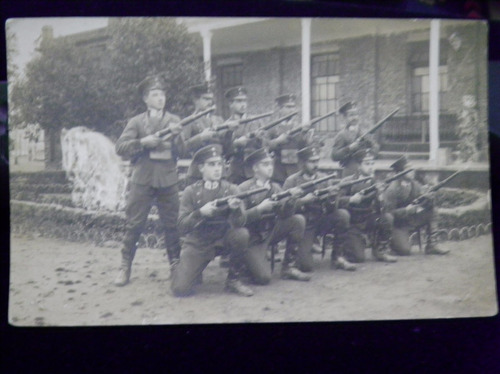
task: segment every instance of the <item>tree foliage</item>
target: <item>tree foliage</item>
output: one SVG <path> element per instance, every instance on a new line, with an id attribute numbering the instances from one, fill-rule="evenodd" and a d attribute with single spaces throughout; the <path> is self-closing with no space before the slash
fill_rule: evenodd
<path id="1" fill-rule="evenodd" d="M 142 99 L 137 91 L 137 84 L 148 75 L 161 74 L 168 82 L 167 101 L 167 109 L 182 116 L 187 114 L 187 87 L 200 81 L 201 77 L 201 66 L 193 37 L 188 34 L 186 28 L 170 18 L 120 18 L 112 19 L 107 29 L 106 46 L 104 50 L 76 43 L 74 38 L 65 37 L 42 41 L 37 55 L 26 67 L 25 78 L 12 86 L 12 101 L 21 114 L 20 119 L 28 123 L 38 123 L 45 129 L 69 128 L 82 125 L 114 137 L 118 136 L 129 118 L 145 109 Z"/>

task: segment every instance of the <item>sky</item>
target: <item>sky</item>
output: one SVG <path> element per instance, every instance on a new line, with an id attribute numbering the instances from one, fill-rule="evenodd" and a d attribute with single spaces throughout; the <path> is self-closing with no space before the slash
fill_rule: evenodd
<path id="1" fill-rule="evenodd" d="M 66 18 L 19 18 L 9 19 L 6 24 L 7 32 L 11 32 L 15 35 L 17 54 L 13 56 L 13 61 L 18 67 L 21 73 L 28 62 L 33 58 L 36 44 L 35 42 L 40 36 L 43 25 L 49 25 L 53 27 L 54 37 L 62 36 L 103 27 L 107 25 L 108 21 L 108 17 L 68 17 Z"/>

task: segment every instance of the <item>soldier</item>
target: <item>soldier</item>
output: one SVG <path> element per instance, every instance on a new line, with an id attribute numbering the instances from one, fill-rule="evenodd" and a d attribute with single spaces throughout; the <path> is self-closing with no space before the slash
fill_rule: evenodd
<path id="1" fill-rule="evenodd" d="M 176 160 L 184 151 L 184 145 L 181 133 L 180 118 L 164 110 L 166 100 L 165 93 L 165 82 L 159 77 L 148 77 L 139 84 L 138 88 L 148 111 L 131 118 L 116 144 L 116 153 L 124 158 L 130 158 L 133 169 L 126 206 L 126 232 L 121 252 L 122 260 L 120 271 L 115 281 L 116 286 L 124 286 L 129 282 L 132 262 L 136 251 L 138 239 L 143 230 L 152 205 L 155 200 L 163 229 L 167 253 L 171 266 L 175 265 L 179 260 L 180 247 L 177 223 L 179 205 L 178 186 L 178 178 L 176 166 Z M 165 141 L 156 135 L 157 131 L 168 128 L 174 136 L 169 140 Z"/>
<path id="2" fill-rule="evenodd" d="M 305 216 L 307 224 L 303 240 L 301 242 L 298 252 L 298 266 L 301 271 L 308 272 L 313 271 L 313 262 L 312 249 L 315 238 L 319 235 L 323 236 L 329 233 L 334 233 L 333 249 L 331 255 L 331 267 L 351 271 L 355 270 L 356 266 L 347 261 L 343 256 L 344 244 L 349 226 L 350 215 L 348 211 L 344 209 L 337 209 L 332 205 L 323 204 L 312 192 L 297 200 L 297 211 Z M 313 146 L 308 146 L 298 151 L 298 156 L 300 171 L 288 177 L 283 186 L 286 189 L 292 188 L 313 180 L 323 177 L 318 171 L 319 155 L 317 148 Z M 325 181 L 317 186 L 317 188 L 328 187 L 330 181 Z"/>
<path id="3" fill-rule="evenodd" d="M 257 129 L 258 125 L 254 122 L 244 125 L 237 126 L 238 121 L 247 117 L 247 91 L 245 87 L 239 86 L 230 89 L 226 91 L 225 96 L 229 102 L 230 116 L 226 122 L 231 125 L 232 143 L 232 148 L 227 155 L 230 161 L 228 180 L 233 183 L 239 184 L 248 179 L 244 171 L 244 158 L 251 152 L 264 146 L 265 141 L 261 135 L 250 138 L 245 135 L 251 131 Z"/>
<path id="4" fill-rule="evenodd" d="M 348 102 L 339 109 L 339 113 L 343 116 L 345 123 L 345 128 L 338 133 L 334 140 L 332 148 L 331 157 L 333 161 L 338 161 L 343 169 L 343 177 L 355 174 L 358 169 L 366 151 L 370 149 L 371 153 L 376 156 L 378 152 L 379 148 L 378 144 L 371 138 L 357 141 L 357 138 L 361 135 L 360 126 L 360 120 L 356 103 L 352 102 Z"/>
<path id="5" fill-rule="evenodd" d="M 294 135 L 288 135 L 287 133 L 299 125 L 295 116 L 289 120 L 284 122 L 277 126 L 269 132 L 270 139 L 268 144 L 270 151 L 274 152 L 275 158 L 273 180 L 281 185 L 283 184 L 287 177 L 295 173 L 299 170 L 297 154 L 298 150 L 312 143 L 312 130 L 306 128 Z M 278 107 L 278 117 L 284 116 L 296 111 L 296 97 L 292 94 L 285 94 L 276 98 L 276 103 Z"/>
<path id="6" fill-rule="evenodd" d="M 427 242 L 425 248 L 425 253 L 433 255 L 443 255 L 448 253 L 448 250 L 441 249 L 436 246 L 436 241 L 437 223 L 435 219 L 435 212 L 433 198 L 431 194 L 425 198 L 423 202 L 419 204 L 411 204 L 415 199 L 422 195 L 425 191 L 424 187 L 414 179 L 414 172 L 410 172 L 401 178 L 394 181 L 390 184 L 384 193 L 386 208 L 394 217 L 394 225 L 392 233 L 392 240 L 391 245 L 394 252 L 399 255 L 410 255 L 411 249 L 409 237 L 411 231 L 424 226 L 427 234 Z M 408 165 L 406 157 L 402 156 L 390 166 L 397 173 L 404 171 Z"/>
<path id="7" fill-rule="evenodd" d="M 367 182 L 357 184 L 347 188 L 343 197 L 338 197 L 339 201 L 339 207 L 349 210 L 350 216 L 350 226 L 348 230 L 344 248 L 345 248 L 345 255 L 349 261 L 357 263 L 365 261 L 365 249 L 367 245 L 366 238 L 370 238 L 373 256 L 376 260 L 386 262 L 396 262 L 396 258 L 389 255 L 392 227 L 392 216 L 384 212 L 383 205 L 377 188 L 368 193 L 363 193 L 363 189 L 373 186 L 375 182 L 372 180 Z M 374 177 L 374 157 L 369 151 L 362 160 L 359 167 L 352 176 L 356 178 L 368 176 Z"/>
<path id="8" fill-rule="evenodd" d="M 223 207 L 217 207 L 215 200 L 237 194 L 238 187 L 222 179 L 223 168 L 221 144 L 214 144 L 202 148 L 196 153 L 190 166 L 192 176 L 197 174 L 201 179 L 184 189 L 180 206 L 179 223 L 179 228 L 184 236 L 180 261 L 173 271 L 171 287 L 175 296 L 186 296 L 192 293 L 194 285 L 200 277 L 203 271 L 213 258 L 225 251 L 229 253 L 229 267 L 225 290 L 243 296 L 252 296 L 254 292 L 239 280 L 244 253 L 247 249 L 249 236 L 248 230 L 243 227 L 246 220 L 246 214 L 241 200 L 234 197 L 228 200 L 227 205 Z"/>
<path id="9" fill-rule="evenodd" d="M 183 134 L 187 150 L 192 154 L 204 146 L 216 143 L 223 143 L 221 135 L 214 131 L 214 128 L 221 125 L 224 121 L 218 116 L 210 113 L 205 116 L 195 121 L 184 127 Z M 205 111 L 214 105 L 214 94 L 209 84 L 205 83 L 206 84 L 197 85 L 190 88 L 191 95 L 195 109 L 193 114 Z"/>
<path id="10" fill-rule="evenodd" d="M 255 151 L 246 157 L 245 163 L 249 173 L 254 174 L 252 178 L 242 183 L 239 187 L 242 192 L 265 186 L 269 188 L 269 191 L 244 199 L 247 210 L 247 227 L 250 233 L 249 249 L 246 254 L 246 265 L 254 281 L 261 284 L 267 284 L 271 278 L 270 270 L 266 258 L 266 254 L 269 247 L 275 245 L 282 240 L 286 240 L 286 248 L 281 270 L 281 278 L 303 281 L 309 281 L 311 276 L 299 270 L 297 259 L 297 251 L 304 234 L 305 224 L 305 218 L 301 215 L 295 213 L 296 197 L 302 192 L 298 187 L 290 190 L 292 196 L 278 201 L 273 200 L 273 195 L 282 192 L 281 186 L 271 181 L 273 170 L 273 160 L 266 149 L 262 148 Z"/>

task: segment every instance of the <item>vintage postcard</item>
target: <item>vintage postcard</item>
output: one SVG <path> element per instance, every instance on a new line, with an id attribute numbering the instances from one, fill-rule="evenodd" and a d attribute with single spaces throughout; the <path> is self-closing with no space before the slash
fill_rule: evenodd
<path id="1" fill-rule="evenodd" d="M 9 323 L 16 326 L 72 326 L 425 319 L 491 316 L 497 313 L 489 175 L 487 71 L 487 24 L 482 21 L 426 19 L 271 18 L 20 18 L 7 21 L 11 238 L 10 259 Z"/>

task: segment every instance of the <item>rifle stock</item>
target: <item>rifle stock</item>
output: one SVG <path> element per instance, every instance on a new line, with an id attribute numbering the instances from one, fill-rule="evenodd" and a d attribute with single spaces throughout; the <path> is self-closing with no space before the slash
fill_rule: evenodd
<path id="1" fill-rule="evenodd" d="M 181 127 L 185 127 L 185 126 L 206 115 L 214 111 L 217 107 L 213 106 L 201 112 L 193 114 L 187 117 L 186 117 L 179 122 L 179 125 L 181 125 Z M 166 140 L 168 136 L 172 134 L 170 128 L 166 128 L 159 131 L 155 134 L 159 137 L 163 139 L 161 140 Z"/>

